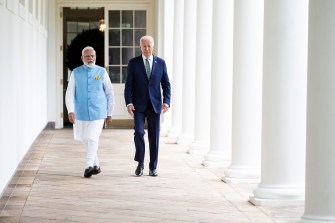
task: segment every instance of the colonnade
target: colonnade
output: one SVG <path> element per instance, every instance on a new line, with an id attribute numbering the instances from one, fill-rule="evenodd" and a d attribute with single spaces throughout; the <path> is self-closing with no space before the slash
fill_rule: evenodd
<path id="1" fill-rule="evenodd" d="M 203 165 L 219 164 L 225 167 L 223 179 L 226 183 L 259 182 L 248 201 L 256 205 L 305 203 L 305 212 L 300 222 L 335 222 L 335 175 L 331 174 L 335 166 L 333 159 L 335 143 L 335 87 L 335 29 L 333 25 L 335 18 L 335 2 L 331 0 L 317 1 L 291 0 L 174 0 L 174 37 L 172 101 L 172 120 L 168 135 L 177 138 L 177 143 L 189 146 L 189 152 L 203 151 L 204 153 Z"/>
<path id="2" fill-rule="evenodd" d="M 260 0 L 251 1 L 245 0 L 235 1 L 234 10 L 234 27 L 233 80 L 232 122 L 234 124 L 232 127 L 232 149 L 231 165 L 225 170 L 223 180 L 226 182 L 258 182 L 260 177 L 261 149 L 261 131 L 262 97 L 262 82 L 263 36 L 263 21 L 264 1 Z"/>

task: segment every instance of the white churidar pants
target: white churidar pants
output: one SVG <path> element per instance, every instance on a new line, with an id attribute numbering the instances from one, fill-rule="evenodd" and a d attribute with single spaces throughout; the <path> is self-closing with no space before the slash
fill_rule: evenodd
<path id="1" fill-rule="evenodd" d="M 75 124 L 73 125 L 74 139 L 78 141 L 80 141 L 85 145 L 87 149 L 86 168 L 90 166 L 100 166 L 99 164 L 99 160 L 97 154 L 99 142 L 99 138 L 103 128 L 104 123 L 104 119 L 100 119 L 102 120 L 86 121 L 76 120 Z"/>

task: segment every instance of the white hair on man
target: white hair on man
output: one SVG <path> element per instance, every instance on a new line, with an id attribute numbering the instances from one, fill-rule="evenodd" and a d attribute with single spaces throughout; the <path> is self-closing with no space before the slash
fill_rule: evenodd
<path id="1" fill-rule="evenodd" d="M 88 50 L 93 50 L 95 55 L 95 51 L 94 48 L 90 46 L 86 46 L 82 51 L 82 56 L 84 56 L 84 52 Z"/>
<path id="2" fill-rule="evenodd" d="M 149 40 L 152 45 L 153 48 L 154 44 L 154 40 L 152 36 L 147 35 L 142 37 L 141 37 L 140 41 L 140 45 L 141 45 L 143 41 L 148 40 Z"/>

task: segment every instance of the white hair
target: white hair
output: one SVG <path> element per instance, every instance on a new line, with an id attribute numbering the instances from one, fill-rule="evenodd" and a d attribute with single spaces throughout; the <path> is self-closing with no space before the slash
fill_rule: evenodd
<path id="1" fill-rule="evenodd" d="M 146 35 L 147 36 L 142 36 L 140 40 L 140 45 L 141 47 L 141 43 L 146 40 L 149 40 L 152 45 L 153 48 L 154 44 L 154 40 L 152 36 Z"/>
<path id="2" fill-rule="evenodd" d="M 94 48 L 90 46 L 86 46 L 82 51 L 82 56 L 84 56 L 84 52 L 88 50 L 93 50 L 95 55 L 95 51 Z"/>

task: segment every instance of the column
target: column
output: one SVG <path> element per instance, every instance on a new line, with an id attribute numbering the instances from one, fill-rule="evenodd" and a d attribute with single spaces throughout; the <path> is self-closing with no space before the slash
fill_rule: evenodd
<path id="1" fill-rule="evenodd" d="M 192 0 L 184 0 L 184 27 L 183 34 L 184 32 L 183 45 L 183 71 L 182 75 L 183 77 L 182 100 L 182 131 L 177 141 L 178 144 L 183 145 L 189 145 L 192 143 L 194 136 L 195 99 L 195 71 L 196 39 L 196 12 L 197 8 L 196 5 L 196 1 Z"/>
<path id="2" fill-rule="evenodd" d="M 159 12 L 161 16 L 156 16 L 161 18 L 161 22 L 157 22 L 161 28 L 158 36 L 160 36 L 158 44 L 162 46 L 161 54 L 166 62 L 167 66 L 168 73 L 171 85 L 173 84 L 173 61 L 172 63 L 173 57 L 173 40 L 172 42 L 174 31 L 173 33 L 174 19 L 174 1 L 159 0 L 157 3 Z M 172 114 L 171 109 L 166 113 L 161 116 L 161 135 L 167 137 L 168 131 L 171 127 L 172 123 Z"/>
<path id="3" fill-rule="evenodd" d="M 172 121 L 170 129 L 168 131 L 167 135 L 172 138 L 176 138 L 180 135 L 182 127 L 182 98 L 183 90 L 182 92 L 183 82 L 183 36 L 184 30 L 183 32 L 184 4 L 184 0 L 174 0 L 174 13 L 173 48 L 173 83 L 172 81 L 171 107 L 170 111 L 172 114 Z"/>
<path id="4" fill-rule="evenodd" d="M 307 54 L 308 6 L 308 1 L 302 0 L 290 1 L 292 0 L 266 0 L 264 4 L 264 42 L 263 77 L 262 133 L 261 170 L 261 181 L 257 188 L 253 191 L 254 196 L 250 197 L 250 201 L 255 205 L 270 204 L 291 204 L 295 202 L 302 203 L 304 198 L 304 185 L 306 133 Z"/>
<path id="5" fill-rule="evenodd" d="M 210 133 L 210 149 L 203 161 L 203 165 L 216 164 L 227 166 L 230 162 L 231 156 L 231 150 L 232 106 L 232 84 L 233 62 L 233 20 L 234 0 L 213 0 L 213 23 L 212 27 L 213 31 L 212 42 L 212 66 L 211 89 Z"/>
<path id="6" fill-rule="evenodd" d="M 307 134 L 306 167 L 306 182 L 305 211 L 300 222 L 305 223 L 314 223 L 335 222 L 335 176 L 333 172 L 335 168 L 334 155 L 335 139 L 334 135 L 335 131 L 335 90 L 334 86 L 335 80 L 335 31 L 334 27 L 335 13 L 335 2 L 332 0 L 326 0 L 322 1 L 316 0 L 309 0 L 309 43 L 308 72 L 307 115 Z"/>
<path id="7" fill-rule="evenodd" d="M 224 171 L 225 175 L 222 179 L 226 182 L 238 181 L 251 182 L 259 182 L 260 176 L 261 152 L 261 125 L 262 103 L 262 83 L 263 37 L 263 26 L 264 4 L 264 0 L 235 0 L 234 11 L 234 62 L 233 87 L 232 142 L 232 162 L 229 168 Z"/>
<path id="8" fill-rule="evenodd" d="M 212 22 L 212 17 L 207 15 L 212 15 L 212 0 L 197 0 L 197 20 L 196 37 L 197 35 L 196 44 L 196 58 L 195 95 L 196 100 L 195 105 L 195 118 L 194 123 L 195 127 L 194 132 L 194 140 L 189 149 L 188 153 L 205 153 L 209 150 L 210 128 L 210 83 L 211 77 L 211 44 Z"/>

